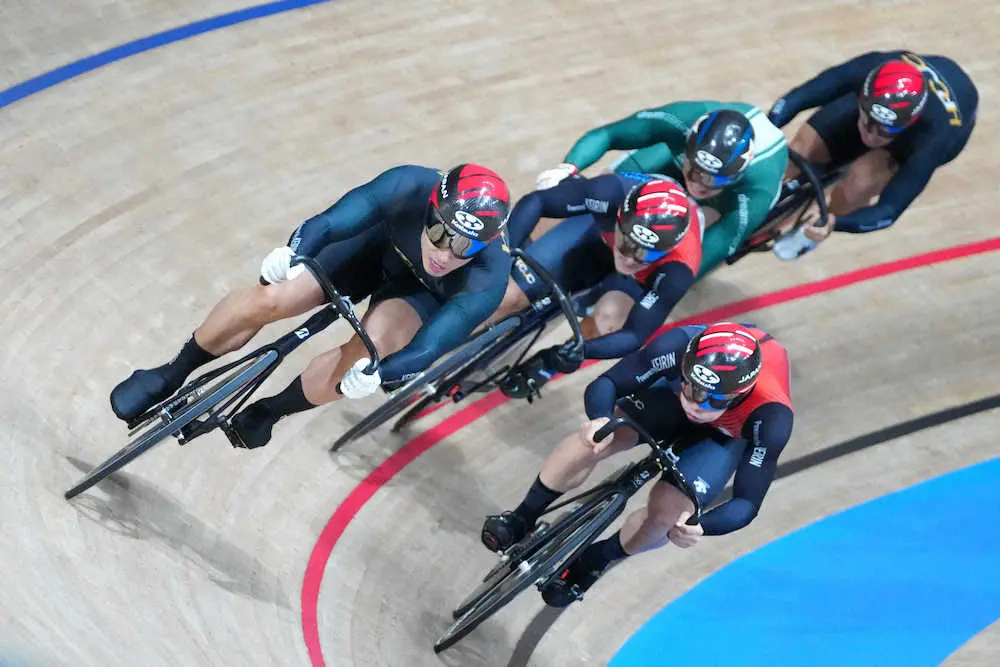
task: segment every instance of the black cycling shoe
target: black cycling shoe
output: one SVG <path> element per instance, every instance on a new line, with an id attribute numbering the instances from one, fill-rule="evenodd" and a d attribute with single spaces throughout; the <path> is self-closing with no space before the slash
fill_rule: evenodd
<path id="1" fill-rule="evenodd" d="M 112 409 L 117 417 L 125 421 L 129 422 L 145 412 L 150 408 L 173 395 L 183 384 L 183 377 L 179 380 L 167 377 L 161 368 L 149 370 L 136 370 L 128 378 L 117 385 L 110 394 L 110 401 Z"/>
<path id="2" fill-rule="evenodd" d="M 250 449 L 264 446 L 269 442 L 274 424 L 278 421 L 265 406 L 258 402 L 250 405 L 231 419 L 231 427 L 227 432 L 233 445 L 239 447 Z"/>
<path id="3" fill-rule="evenodd" d="M 540 358 L 536 356 L 528 360 L 510 372 L 508 376 L 501 381 L 499 387 L 502 393 L 511 398 L 525 398 L 531 403 L 536 396 L 540 396 L 540 389 L 556 374 L 544 367 Z"/>
<path id="4" fill-rule="evenodd" d="M 604 570 L 590 571 L 580 566 L 578 562 L 574 562 L 557 577 L 545 583 L 541 588 L 541 595 L 544 602 L 549 606 L 559 608 L 567 607 L 574 602 L 583 598 L 583 593 L 590 589 L 602 574 Z"/>
<path id="5" fill-rule="evenodd" d="M 506 511 L 499 515 L 491 515 L 486 518 L 481 533 L 482 543 L 490 550 L 494 552 L 505 551 L 525 537 L 528 533 L 530 527 L 527 520 L 520 515 L 510 511 Z"/>

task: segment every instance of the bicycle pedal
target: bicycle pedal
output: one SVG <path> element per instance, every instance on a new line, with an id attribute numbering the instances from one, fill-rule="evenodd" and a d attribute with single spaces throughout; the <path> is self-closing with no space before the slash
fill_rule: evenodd
<path id="1" fill-rule="evenodd" d="M 214 425 L 201 420 L 194 420 L 181 428 L 178 432 L 174 434 L 177 439 L 179 444 L 183 446 L 192 440 L 213 430 Z"/>
<path id="2" fill-rule="evenodd" d="M 248 447 L 242 440 L 239 435 L 233 427 L 228 419 L 221 419 L 218 424 L 219 428 L 223 431 L 232 446 L 237 448 L 248 449 Z"/>

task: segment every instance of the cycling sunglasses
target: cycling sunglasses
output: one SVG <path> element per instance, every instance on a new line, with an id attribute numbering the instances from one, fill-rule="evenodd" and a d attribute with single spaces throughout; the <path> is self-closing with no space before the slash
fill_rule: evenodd
<path id="1" fill-rule="evenodd" d="M 906 129 L 906 126 L 900 127 L 893 127 L 885 125 L 873 119 L 869 114 L 865 112 L 864 108 L 859 106 L 859 112 L 863 123 L 866 130 L 870 132 L 874 132 L 879 136 L 883 138 L 890 139 L 894 137 Z"/>
<path id="2" fill-rule="evenodd" d="M 431 215 L 425 229 L 432 245 L 439 249 L 449 249 L 457 259 L 469 259 L 485 248 L 489 243 L 467 237 L 451 229 L 444 221 L 436 208 L 431 206 Z"/>
<path id="3" fill-rule="evenodd" d="M 728 408 L 739 399 L 743 397 L 746 393 L 728 394 L 720 394 L 712 393 L 705 389 L 694 387 L 691 383 L 684 382 L 681 387 L 681 394 L 689 401 L 697 405 L 700 409 L 707 410 L 724 410 Z"/>
<path id="4" fill-rule="evenodd" d="M 689 180 L 711 189 L 721 189 L 733 183 L 738 180 L 739 176 L 729 176 L 715 175 L 705 171 L 693 164 L 691 160 L 685 158 L 683 169 L 683 173 L 686 180 Z"/>
<path id="5" fill-rule="evenodd" d="M 649 264 L 658 261 L 667 255 L 669 251 L 662 251 L 643 247 L 627 236 L 625 232 L 621 229 L 620 223 L 616 223 L 615 228 L 616 249 L 623 255 L 631 258 L 640 263 Z"/>

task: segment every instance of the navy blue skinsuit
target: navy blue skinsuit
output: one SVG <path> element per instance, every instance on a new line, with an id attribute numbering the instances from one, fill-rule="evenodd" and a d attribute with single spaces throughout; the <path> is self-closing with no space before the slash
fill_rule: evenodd
<path id="1" fill-rule="evenodd" d="M 893 224 L 926 186 L 935 170 L 955 158 L 965 146 L 974 127 L 979 93 L 970 78 L 953 60 L 940 56 L 920 56 L 904 51 L 867 53 L 824 71 L 811 80 L 792 90 L 776 102 L 768 117 L 781 128 L 802 110 L 822 106 L 808 121 L 826 143 L 835 164 L 846 164 L 869 150 L 862 142 L 857 128 L 859 95 L 869 71 L 889 60 L 903 59 L 915 64 L 923 73 L 930 86 L 927 103 L 918 120 L 904 130 L 885 148 L 899 165 L 898 170 L 883 190 L 877 203 L 836 219 L 834 231 L 861 233 L 883 229 Z"/>
<path id="2" fill-rule="evenodd" d="M 408 165 L 391 168 L 369 182 L 350 191 L 328 209 L 304 222 L 292 235 L 288 245 L 298 254 L 316 257 L 337 289 L 356 302 L 370 295 L 373 303 L 390 298 L 403 298 L 415 308 L 422 320 L 422 326 L 409 345 L 383 359 L 380 371 L 383 382 L 390 385 L 405 380 L 422 371 L 446 352 L 463 342 L 475 328 L 496 310 L 503 298 L 512 266 L 510 254 L 504 235 L 492 242 L 467 264 L 442 277 L 433 277 L 424 270 L 421 251 L 421 238 L 429 212 L 429 198 L 441 178 L 441 171 L 425 167 Z"/>

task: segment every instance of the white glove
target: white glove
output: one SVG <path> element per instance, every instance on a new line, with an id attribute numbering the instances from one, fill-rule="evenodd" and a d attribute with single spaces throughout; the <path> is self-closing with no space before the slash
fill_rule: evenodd
<path id="1" fill-rule="evenodd" d="M 290 247 L 284 246 L 273 250 L 263 260 L 260 271 L 261 277 L 269 283 L 274 284 L 297 278 L 305 270 L 305 266 L 300 264 L 290 268 L 291 260 L 296 255 Z"/>
<path id="2" fill-rule="evenodd" d="M 375 392 L 381 386 L 381 378 L 378 370 L 369 375 L 363 372 L 370 361 L 365 358 L 361 358 L 348 371 L 340 382 L 340 392 L 349 399 L 358 399 L 366 397 Z"/>
<path id="3" fill-rule="evenodd" d="M 551 188 L 555 186 L 563 180 L 580 172 L 575 165 L 568 163 L 560 163 L 557 167 L 541 172 L 537 178 L 536 184 L 538 190 L 542 190 Z"/>

